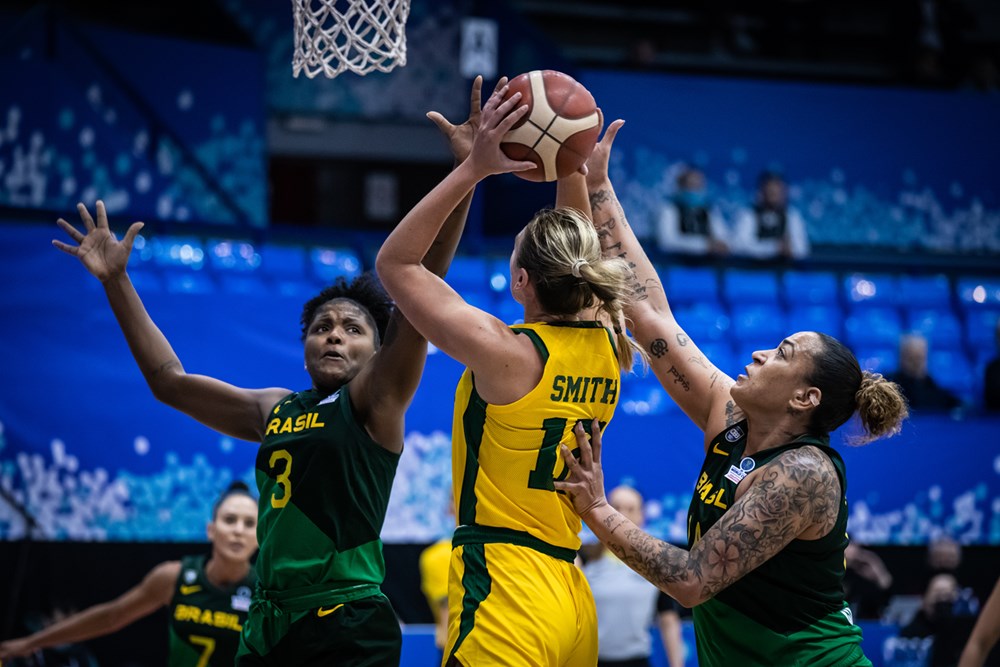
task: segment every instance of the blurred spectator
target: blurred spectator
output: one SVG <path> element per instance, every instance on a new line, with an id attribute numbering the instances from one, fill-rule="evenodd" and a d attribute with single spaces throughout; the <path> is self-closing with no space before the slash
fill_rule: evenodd
<path id="1" fill-rule="evenodd" d="M 890 375 L 890 379 L 899 384 L 912 409 L 923 411 L 947 411 L 959 407 L 961 403 L 957 397 L 938 385 L 928 372 L 927 366 L 928 356 L 928 344 L 926 339 L 918 334 L 906 334 L 900 338 L 899 359 L 899 367 L 896 372 Z"/>
<path id="2" fill-rule="evenodd" d="M 916 637 L 934 637 L 934 642 L 928 667 L 948 667 L 956 664 L 966 640 L 970 634 L 977 609 L 967 604 L 967 592 L 960 589 L 954 576 L 950 574 L 938 574 L 931 579 L 924 594 L 921 608 L 911 622 L 900 631 L 900 636 L 905 638 Z"/>
<path id="3" fill-rule="evenodd" d="M 984 404 L 987 411 L 1000 411 L 1000 317 L 996 322 L 995 337 L 998 351 L 998 355 L 986 366 L 984 378 Z"/>
<path id="4" fill-rule="evenodd" d="M 766 171 L 759 178 L 756 202 L 752 209 L 743 209 L 737 215 L 734 227 L 733 253 L 760 259 L 782 258 L 801 259 L 809 255 L 810 247 L 804 221 L 797 209 L 788 205 L 788 190 L 784 178 L 776 172 Z"/>
<path id="5" fill-rule="evenodd" d="M 659 248 L 664 251 L 694 254 L 712 254 L 723 255 L 728 253 L 728 247 L 724 240 L 727 230 L 719 210 L 711 204 L 708 197 L 704 173 L 695 167 L 685 167 L 677 177 L 677 189 L 671 200 L 662 207 L 657 226 L 657 239 Z"/>
<path id="6" fill-rule="evenodd" d="M 435 646 L 440 653 L 443 649 L 447 638 L 448 612 L 448 577 L 452 545 L 451 536 L 439 540 L 422 551 L 419 557 L 419 566 L 421 581 L 421 589 L 424 594 L 435 621 Z"/>
<path id="7" fill-rule="evenodd" d="M 846 568 L 844 580 L 845 599 L 850 606 L 855 618 L 870 619 L 880 618 L 881 614 L 889 599 L 888 591 L 893 582 L 893 578 L 880 557 L 874 552 L 852 542 L 845 548 L 845 560 Z"/>
<path id="8" fill-rule="evenodd" d="M 598 667 L 639 667 L 651 665 L 652 641 L 649 631 L 655 615 L 670 667 L 684 667 L 684 649 L 680 631 L 679 605 L 667 596 L 658 602 L 658 596 L 662 595 L 656 587 L 604 549 L 595 547 L 590 553 L 595 556 L 582 567 L 592 589 L 597 610 L 599 643 Z M 644 525 L 643 498 L 634 488 L 619 485 L 608 494 L 609 503 L 639 527 Z"/>

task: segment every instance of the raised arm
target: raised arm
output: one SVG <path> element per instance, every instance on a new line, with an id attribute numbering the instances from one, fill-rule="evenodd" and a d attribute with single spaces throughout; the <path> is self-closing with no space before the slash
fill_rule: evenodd
<path id="1" fill-rule="evenodd" d="M 606 500 L 600 462 L 601 436 L 598 428 L 591 428 L 591 439 L 578 424 L 575 431 L 580 449 L 580 461 L 562 444 L 562 454 L 571 473 L 567 481 L 555 483 L 557 489 L 567 492 L 571 497 L 576 511 L 601 541 L 627 565 L 686 607 L 693 607 L 711 598 L 771 558 L 799 536 L 825 535 L 833 528 L 840 503 L 840 482 L 830 460 L 816 448 L 806 447 L 782 453 L 760 470 L 750 486 L 717 523 L 705 532 L 688 552 L 651 536 L 614 509 Z"/>
<path id="2" fill-rule="evenodd" d="M 403 416 L 417 389 L 426 358 L 427 340 L 406 317 L 403 309 L 397 307 L 388 325 L 385 340 L 374 361 L 363 369 L 351 384 L 351 397 L 355 410 L 376 441 L 393 450 L 401 451 L 403 436 Z M 436 235 L 429 240 L 420 264 L 429 274 L 443 279 L 453 259 L 465 226 L 474 190 L 473 186 L 447 214 Z M 432 111 L 427 114 L 447 139 L 454 157 L 456 169 L 468 159 L 474 138 L 482 120 L 481 105 L 482 77 L 475 77 L 470 94 L 470 110 L 468 119 L 460 125 L 453 125 L 438 112 Z M 507 82 L 504 77 L 497 85 L 498 89 Z"/>
<path id="3" fill-rule="evenodd" d="M 595 224 L 606 256 L 621 257 L 628 262 L 634 273 L 633 286 L 635 301 L 625 312 L 637 341 L 649 352 L 652 369 L 672 398 L 705 434 L 705 447 L 716 433 L 740 419 L 739 411 L 728 394 L 733 381 L 714 366 L 688 337 L 673 315 L 661 280 L 629 224 L 608 176 L 608 162 L 615 137 L 624 122 L 617 119 L 610 125 L 588 161 L 587 183 Z"/>
<path id="4" fill-rule="evenodd" d="M 85 206 L 78 203 L 78 210 L 86 230 L 86 235 L 62 218 L 56 222 L 77 245 L 52 240 L 58 249 L 78 258 L 87 270 L 102 283 L 109 303 L 138 366 L 155 397 L 213 429 L 240 439 L 260 442 L 264 429 L 264 417 L 275 402 L 289 391 L 278 388 L 252 390 L 239 388 L 211 377 L 186 373 L 180 361 L 166 338 L 149 316 L 125 270 L 135 237 L 143 226 L 142 222 L 132 223 L 121 242 L 110 231 L 104 204 L 99 200 L 96 205 L 96 224 Z"/>
<path id="5" fill-rule="evenodd" d="M 180 561 L 169 561 L 161 564 L 152 570 L 141 583 L 114 600 L 96 605 L 53 624 L 27 637 L 5 641 L 0 646 L 0 660 L 23 657 L 45 648 L 89 639 L 113 633 L 169 603 L 173 594 L 173 589 L 180 571 Z"/>
<path id="6" fill-rule="evenodd" d="M 468 304 L 443 280 L 421 264 L 421 260 L 449 214 L 477 183 L 488 175 L 532 168 L 534 163 L 512 161 L 499 150 L 500 139 L 526 111 L 526 106 L 515 108 L 521 97 L 516 94 L 504 103 L 503 96 L 507 90 L 506 84 L 493 93 L 483 108 L 480 126 L 475 135 L 470 155 L 410 211 L 384 242 L 376 261 L 379 277 L 399 308 L 415 328 L 446 353 L 477 371 L 503 366 L 501 359 L 512 347 L 506 342 L 516 337 L 502 321 Z"/>

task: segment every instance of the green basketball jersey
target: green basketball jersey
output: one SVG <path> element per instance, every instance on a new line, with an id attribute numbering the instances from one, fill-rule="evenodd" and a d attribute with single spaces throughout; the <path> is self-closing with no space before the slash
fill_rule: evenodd
<path id="1" fill-rule="evenodd" d="M 256 460 L 256 480 L 260 494 L 257 532 L 260 549 L 256 565 L 263 589 L 291 593 L 306 587 L 328 586 L 330 591 L 362 584 L 381 584 L 384 578 L 384 564 L 380 534 L 399 457 L 376 443 L 354 418 L 347 385 L 330 396 L 311 390 L 290 394 L 273 406 Z"/>
<path id="2" fill-rule="evenodd" d="M 845 569 L 844 551 L 848 542 L 846 531 L 847 517 L 845 464 L 826 438 L 801 438 L 789 444 L 744 456 L 748 423 L 744 420 L 720 433 L 711 441 L 688 512 L 688 543 L 691 548 L 722 516 L 732 503 L 738 484 L 749 472 L 766 464 L 784 451 L 809 445 L 819 448 L 834 463 L 841 485 L 841 504 L 834 528 L 825 536 L 816 540 L 795 540 L 776 555 L 714 597 L 693 609 L 699 664 L 704 667 L 740 665 L 807 665 L 811 667 L 871 665 L 860 649 L 861 634 L 845 602 L 842 583 Z"/>
<path id="3" fill-rule="evenodd" d="M 189 556 L 181 559 L 181 569 L 169 608 L 169 667 L 231 667 L 234 663 L 242 627 L 246 619 L 256 578 L 252 568 L 245 579 L 225 590 L 218 588 L 208 581 L 204 569 L 206 556 Z"/>

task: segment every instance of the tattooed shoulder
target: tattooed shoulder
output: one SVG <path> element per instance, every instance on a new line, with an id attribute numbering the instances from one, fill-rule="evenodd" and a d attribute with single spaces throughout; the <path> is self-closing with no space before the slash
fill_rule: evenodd
<path id="1" fill-rule="evenodd" d="M 806 521 L 814 526 L 823 534 L 829 531 L 836 521 L 840 509 L 841 491 L 840 479 L 830 458 L 815 446 L 806 446 L 784 452 L 768 465 L 775 465 L 784 475 L 791 485 L 792 503 Z"/>

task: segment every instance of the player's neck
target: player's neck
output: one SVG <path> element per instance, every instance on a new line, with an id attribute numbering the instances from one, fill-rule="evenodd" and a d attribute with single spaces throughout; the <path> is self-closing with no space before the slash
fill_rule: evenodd
<path id="1" fill-rule="evenodd" d="M 210 583 L 217 587 L 224 588 L 245 578 L 249 574 L 250 566 L 249 561 L 228 559 L 214 554 L 205 565 L 205 574 Z"/>

